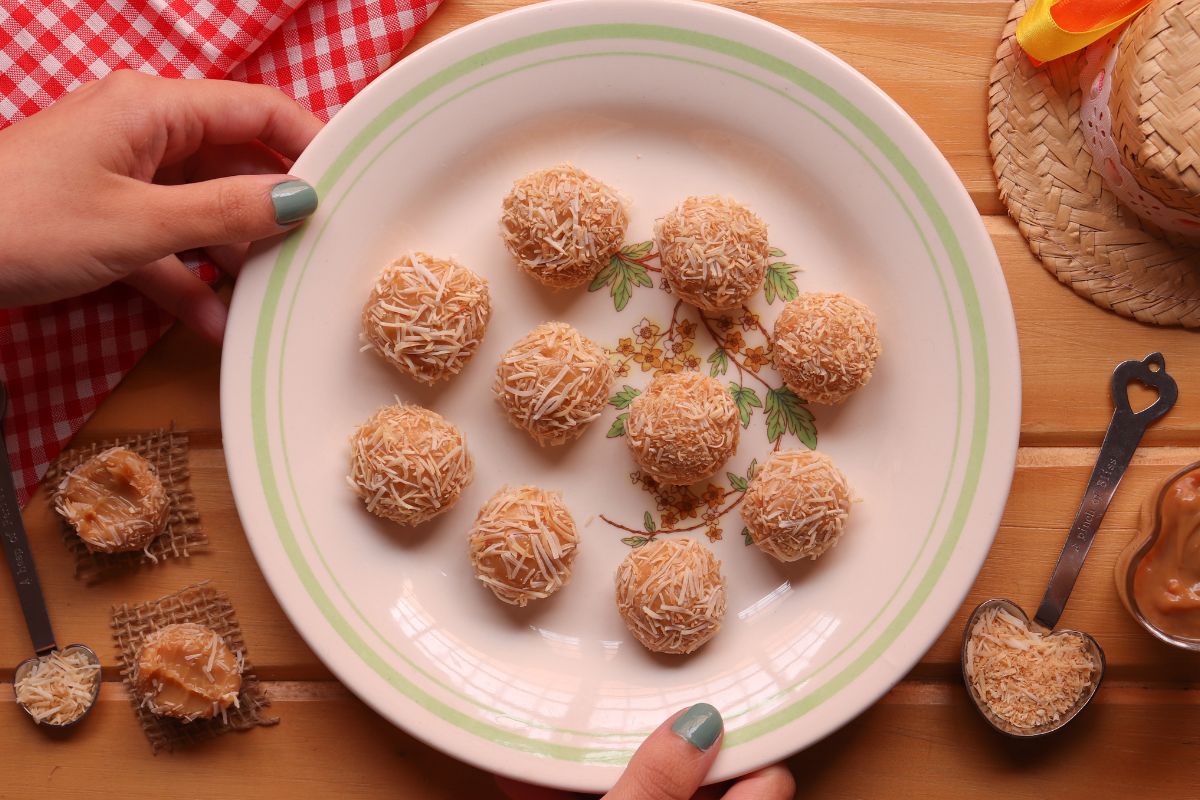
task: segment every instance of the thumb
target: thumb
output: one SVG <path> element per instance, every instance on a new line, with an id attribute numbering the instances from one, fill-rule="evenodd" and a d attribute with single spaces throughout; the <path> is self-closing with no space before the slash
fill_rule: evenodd
<path id="1" fill-rule="evenodd" d="M 716 757 L 723 732 L 723 722 L 718 709 L 706 703 L 699 703 L 667 720 L 644 741 L 606 800 L 688 800 L 700 787 Z"/>
<path id="2" fill-rule="evenodd" d="M 157 223 L 157 232 L 166 239 L 156 243 L 166 252 L 176 252 L 213 245 L 224 245 L 257 240 L 282 233 L 314 212 L 318 202 L 316 191 L 307 182 L 284 175 L 238 175 L 193 183 L 173 185 L 149 185 L 150 196 L 144 199 L 147 212 Z"/>

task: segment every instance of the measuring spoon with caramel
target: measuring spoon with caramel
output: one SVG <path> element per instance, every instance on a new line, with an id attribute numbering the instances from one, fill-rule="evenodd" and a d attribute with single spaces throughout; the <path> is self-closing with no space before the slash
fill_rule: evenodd
<path id="1" fill-rule="evenodd" d="M 1153 353 L 1140 361 L 1124 361 L 1114 369 L 1110 391 L 1115 409 L 1079 509 L 1032 623 L 1016 603 L 1005 599 L 991 599 L 979 605 L 967 621 L 961 655 L 962 667 L 968 694 L 982 715 L 996 730 L 1014 737 L 1036 737 L 1061 729 L 1090 702 L 1102 680 L 1105 668 L 1104 651 L 1090 635 L 1075 630 L 1055 629 L 1108 507 L 1146 429 L 1174 406 L 1178 396 L 1178 385 L 1168 373 L 1162 353 Z M 1133 380 L 1159 392 L 1155 402 L 1138 412 L 1131 409 L 1127 388 Z"/>

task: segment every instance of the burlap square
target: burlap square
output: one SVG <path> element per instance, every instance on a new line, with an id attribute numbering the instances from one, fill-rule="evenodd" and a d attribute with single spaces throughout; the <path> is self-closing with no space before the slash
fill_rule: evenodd
<path id="1" fill-rule="evenodd" d="M 97 454 L 113 447 L 123 446 L 139 454 L 153 464 L 168 495 L 169 509 L 168 521 L 162 533 L 152 541 L 144 551 L 125 553 L 94 553 L 88 549 L 72 527 L 62 520 L 63 540 L 75 559 L 75 576 L 91 584 L 114 573 L 136 567 L 156 564 L 171 558 L 182 558 L 206 547 L 208 540 L 202 529 L 190 485 L 190 472 L 188 466 L 188 438 L 186 433 L 169 430 L 159 431 L 116 439 L 66 451 L 51 465 L 44 480 L 48 488 L 47 497 L 53 510 L 59 484 L 64 476 L 76 467 Z"/>
<path id="2" fill-rule="evenodd" d="M 278 718 L 266 718 L 261 713 L 270 705 L 253 671 L 233 608 L 226 595 L 204 581 L 158 599 L 133 605 L 123 604 L 112 608 L 111 624 L 121 664 L 121 673 L 139 722 L 155 753 L 201 742 L 231 731 L 242 731 L 257 727 L 278 724 Z M 237 707 L 228 709 L 224 718 L 186 722 L 156 715 L 143 706 L 133 687 L 133 673 L 138 652 L 146 636 L 167 625 L 186 622 L 202 624 L 218 633 L 235 654 L 240 652 L 243 657 L 242 685 Z"/>

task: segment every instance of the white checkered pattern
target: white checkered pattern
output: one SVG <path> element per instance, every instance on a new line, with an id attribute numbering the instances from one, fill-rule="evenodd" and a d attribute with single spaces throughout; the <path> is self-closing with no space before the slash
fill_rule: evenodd
<path id="1" fill-rule="evenodd" d="M 81 84 L 123 67 L 174 78 L 222 77 L 277 86 L 327 120 L 358 91 L 394 61 L 441 0 L 159 0 L 153 4 L 111 0 L 0 0 L 0 128 L 36 113 Z M 86 296 L 34 307 L 0 310 L 0 375 L 10 396 L 5 436 L 20 500 L 24 505 L 49 464 L 113 388 L 172 323 L 170 317 L 124 285 L 115 285 Z M 210 264 L 189 263 L 205 280 L 216 280 L 217 272 Z"/>

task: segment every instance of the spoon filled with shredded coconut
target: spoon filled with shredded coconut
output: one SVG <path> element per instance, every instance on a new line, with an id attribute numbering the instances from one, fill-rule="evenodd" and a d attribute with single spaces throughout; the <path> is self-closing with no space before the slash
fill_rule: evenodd
<path id="1" fill-rule="evenodd" d="M 14 690 L 17 702 L 37 724 L 64 728 L 81 720 L 94 704 L 100 688 L 100 667 L 98 657 L 90 648 L 76 644 L 61 649 L 57 647 L 23 524 L 5 444 L 2 421 L 7 408 L 7 391 L 0 381 L 0 521 L 0 540 L 17 592 L 36 655 L 18 665 L 14 677 Z"/>
<path id="2" fill-rule="evenodd" d="M 1092 636 L 1073 630 L 1055 630 L 1095 536 L 1124 473 L 1147 427 L 1168 412 L 1178 397 L 1177 383 L 1166 372 L 1165 360 L 1159 352 L 1142 359 L 1120 362 L 1112 375 L 1111 392 L 1115 410 L 1082 501 L 1032 624 L 1021 608 L 1008 599 L 990 599 L 976 608 L 967 622 L 961 654 L 962 668 L 969 695 L 983 716 L 998 731 L 1017 737 L 1039 736 L 1062 728 L 1090 702 L 1104 677 L 1105 654 Z M 1128 384 L 1134 380 L 1158 391 L 1159 397 L 1149 406 L 1135 413 L 1128 402 Z"/>

